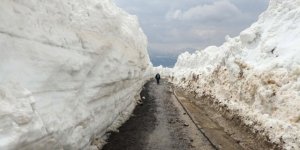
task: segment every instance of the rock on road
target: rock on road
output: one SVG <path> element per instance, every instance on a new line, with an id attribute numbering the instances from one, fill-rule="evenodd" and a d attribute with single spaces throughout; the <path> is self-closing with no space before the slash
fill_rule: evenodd
<path id="1" fill-rule="evenodd" d="M 119 133 L 113 133 L 111 134 L 107 144 L 103 148 L 103 150 L 197 150 L 210 150 L 214 149 L 205 137 L 201 133 L 193 123 L 176 99 L 173 94 L 170 84 L 163 80 L 160 85 L 157 85 L 153 79 L 144 86 L 141 96 L 143 100 L 142 104 L 138 105 L 134 110 L 133 115 L 123 126 L 119 128 Z"/>

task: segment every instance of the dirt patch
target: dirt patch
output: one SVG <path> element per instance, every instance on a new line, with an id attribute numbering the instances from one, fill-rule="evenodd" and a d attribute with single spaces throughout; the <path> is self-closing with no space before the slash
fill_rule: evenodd
<path id="1" fill-rule="evenodd" d="M 242 149 L 251 150 L 270 150 L 268 149 L 276 150 L 283 149 L 276 144 L 268 142 L 268 137 L 262 136 L 258 133 L 253 133 L 251 130 L 252 128 L 243 124 L 240 118 L 232 113 L 227 109 L 222 107 L 222 109 L 215 103 L 213 98 L 208 96 L 199 98 L 195 98 L 195 95 L 192 93 L 186 92 L 182 89 L 177 88 L 176 91 L 182 96 L 188 99 L 187 105 L 194 105 L 191 109 L 197 109 L 202 111 L 196 116 L 196 119 L 200 117 L 200 124 L 205 128 L 210 128 L 213 126 L 208 123 L 212 121 L 219 128 L 226 133 L 226 136 L 230 136 L 234 141 L 242 147 Z M 212 134 L 212 141 L 215 137 L 219 137 L 214 135 L 215 130 L 206 130 L 208 134 Z M 201 115 L 203 117 L 203 115 L 207 115 L 205 117 L 201 119 Z"/>

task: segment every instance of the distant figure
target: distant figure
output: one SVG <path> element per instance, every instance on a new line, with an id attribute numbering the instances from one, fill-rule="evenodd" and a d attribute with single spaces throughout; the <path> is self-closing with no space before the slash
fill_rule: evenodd
<path id="1" fill-rule="evenodd" d="M 159 84 L 160 76 L 160 74 L 158 72 L 155 77 L 155 78 L 157 82 L 157 84 Z"/>

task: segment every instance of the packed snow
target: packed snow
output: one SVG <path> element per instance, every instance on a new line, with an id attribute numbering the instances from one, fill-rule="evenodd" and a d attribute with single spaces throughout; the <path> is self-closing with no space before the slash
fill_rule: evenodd
<path id="1" fill-rule="evenodd" d="M 110 0 L 82 0 L 78 1 L 72 0 L 53 0 L 49 1 L 31 0 L 2 0 L 0 6 L 0 119 L 0 149 L 81 149 L 88 148 L 94 137 L 101 137 L 107 130 L 113 130 L 128 118 L 136 103 L 136 98 L 151 70 L 151 66 L 147 52 L 147 40 L 139 25 L 136 17 L 128 14 L 120 9 Z"/>
<path id="2" fill-rule="evenodd" d="M 211 96 L 221 106 L 240 116 L 245 123 L 253 128 L 256 132 L 269 137 L 271 142 L 282 144 L 285 150 L 300 149 L 300 49 L 300 0 L 271 0 L 268 8 L 251 27 L 241 32 L 239 36 L 234 38 L 226 37 L 226 41 L 221 47 L 212 46 L 205 49 L 197 51 L 192 54 L 186 52 L 180 55 L 174 69 L 158 68 L 164 75 L 169 75 L 173 78 L 172 82 L 179 86 L 194 92 L 199 96 Z"/>

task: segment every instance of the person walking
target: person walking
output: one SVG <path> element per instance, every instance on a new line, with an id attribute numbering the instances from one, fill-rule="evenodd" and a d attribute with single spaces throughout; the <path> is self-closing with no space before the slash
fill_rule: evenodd
<path id="1" fill-rule="evenodd" d="M 155 77 L 155 78 L 157 82 L 157 84 L 159 84 L 160 76 L 160 74 L 158 72 Z"/>

